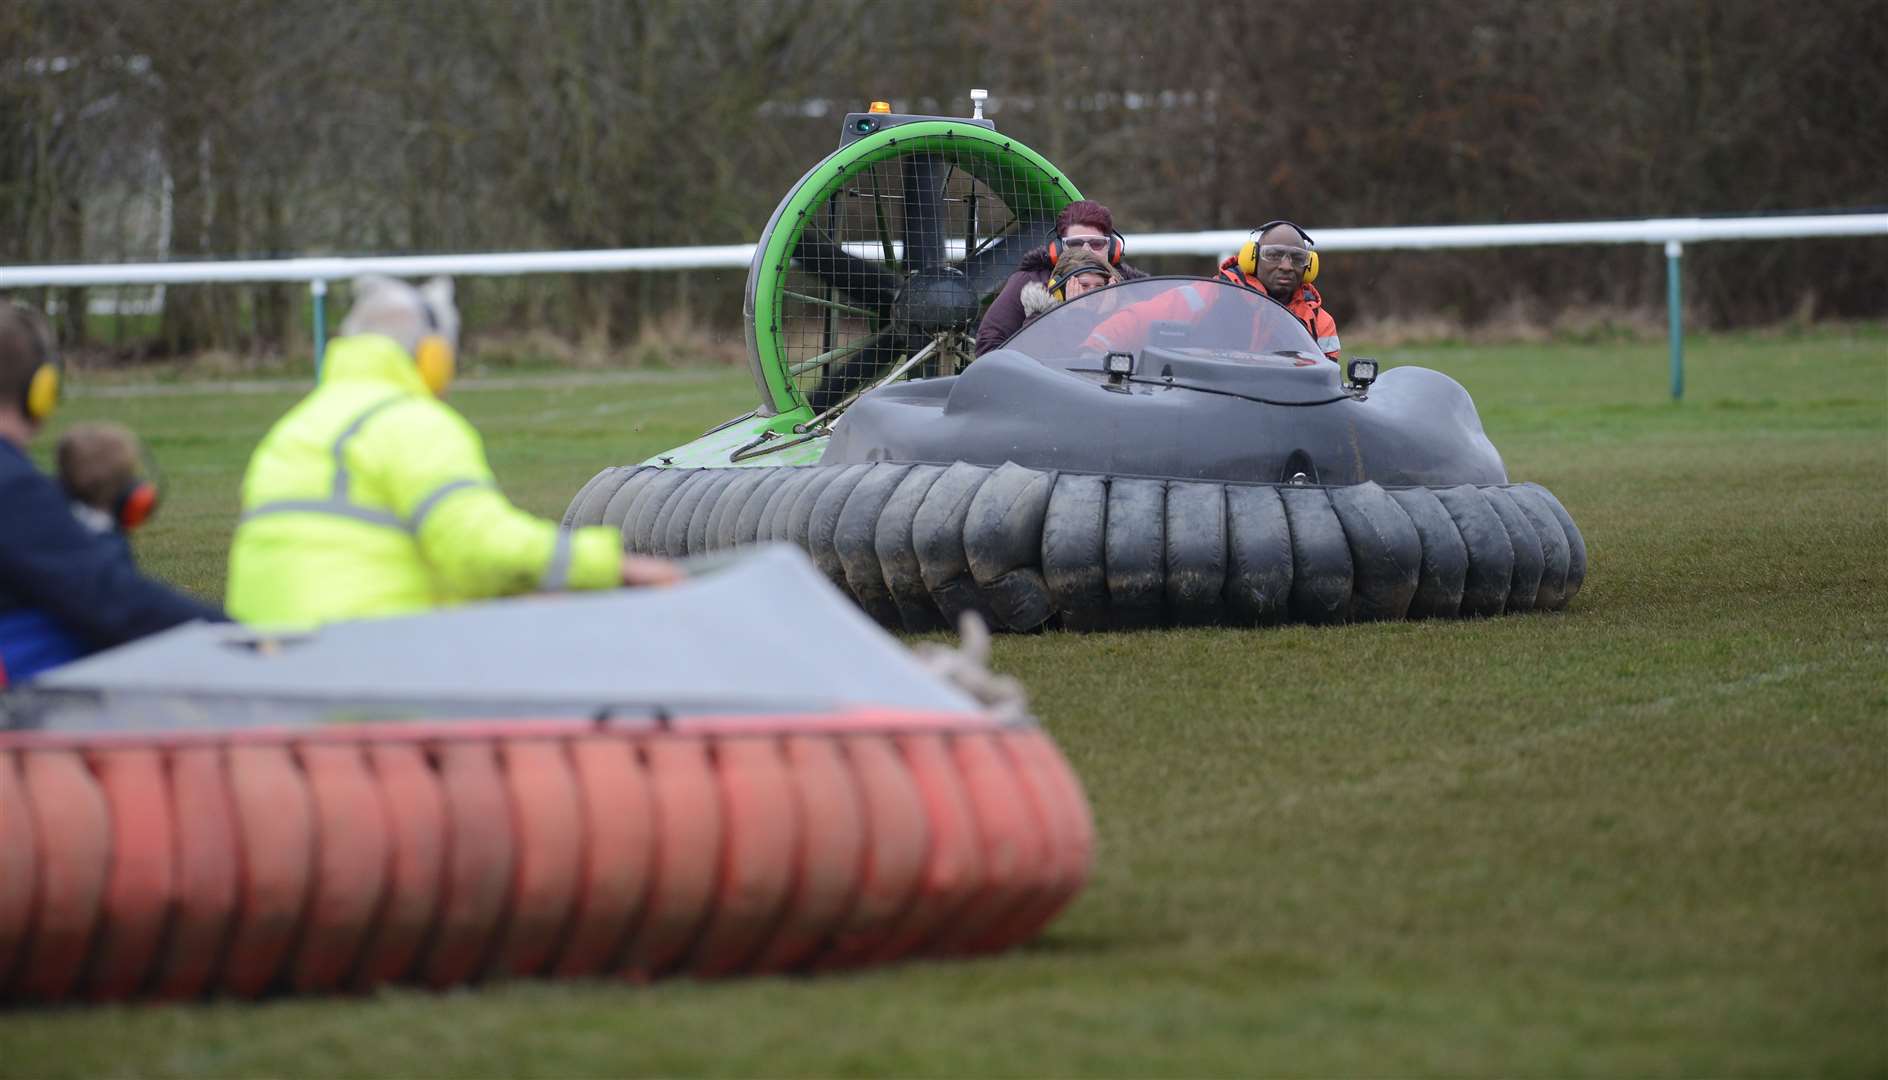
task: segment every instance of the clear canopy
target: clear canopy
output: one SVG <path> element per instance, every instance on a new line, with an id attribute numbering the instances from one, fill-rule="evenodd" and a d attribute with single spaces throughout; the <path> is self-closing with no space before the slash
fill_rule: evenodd
<path id="1" fill-rule="evenodd" d="M 1218 279 L 1163 277 L 1132 280 L 1081 294 L 1039 316 L 1016 333 L 1003 345 L 1052 366 L 1092 368 L 1096 359 L 1109 352 L 1140 352 L 1148 347 L 1177 348 L 1259 363 L 1284 361 L 1323 360 L 1323 354 L 1303 324 L 1284 307 L 1261 293 Z"/>

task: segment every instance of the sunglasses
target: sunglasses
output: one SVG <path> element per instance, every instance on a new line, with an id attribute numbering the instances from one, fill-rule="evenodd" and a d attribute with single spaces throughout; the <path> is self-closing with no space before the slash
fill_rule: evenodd
<path id="1" fill-rule="evenodd" d="M 1111 238 L 1104 236 L 1082 236 L 1080 237 L 1065 237 L 1061 239 L 1061 243 L 1071 248 L 1084 247 L 1098 253 L 1107 251 L 1112 243 Z"/>
<path id="2" fill-rule="evenodd" d="M 1273 264 L 1285 263 L 1296 269 L 1302 270 L 1308 266 L 1310 261 L 1310 252 L 1303 248 L 1284 245 L 1265 245 L 1259 249 L 1259 259 L 1262 263 Z"/>

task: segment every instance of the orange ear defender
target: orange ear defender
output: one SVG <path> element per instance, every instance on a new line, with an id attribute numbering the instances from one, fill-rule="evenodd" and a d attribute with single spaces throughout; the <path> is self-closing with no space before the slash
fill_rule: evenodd
<path id="1" fill-rule="evenodd" d="M 156 484 L 148 480 L 139 480 L 126 489 L 117 499 L 114 516 L 120 528 L 128 532 L 137 529 L 154 515 L 159 505 L 159 490 Z"/>
<path id="2" fill-rule="evenodd" d="M 1119 267 L 1125 252 L 1125 239 L 1121 234 L 1112 232 L 1108 236 L 1111 242 L 1104 257 L 1110 266 Z M 1063 250 L 1063 242 L 1061 236 L 1053 236 L 1048 243 L 1047 250 L 1052 268 L 1058 263 Z"/>
<path id="3" fill-rule="evenodd" d="M 1241 273 L 1256 278 L 1259 259 L 1260 237 L 1275 226 L 1284 225 L 1290 226 L 1303 240 L 1309 252 L 1309 261 L 1304 273 L 1303 284 L 1312 284 L 1317 277 L 1320 269 L 1320 258 L 1312 238 L 1297 224 L 1288 220 L 1280 219 L 1264 223 L 1250 232 L 1248 239 L 1238 252 L 1237 263 Z"/>
<path id="4" fill-rule="evenodd" d="M 138 446 L 138 475 L 130 479 L 115 501 L 113 508 L 113 517 L 121 531 L 131 532 L 148 522 L 157 511 L 161 501 L 162 475 L 155 458 L 147 446 L 140 442 Z"/>

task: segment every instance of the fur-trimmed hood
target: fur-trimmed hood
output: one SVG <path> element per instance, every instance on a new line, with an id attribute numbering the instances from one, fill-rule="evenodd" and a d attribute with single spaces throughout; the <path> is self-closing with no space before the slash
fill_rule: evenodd
<path id="1" fill-rule="evenodd" d="M 1033 318 L 1054 307 L 1058 302 L 1048 289 L 1045 283 L 1031 282 L 1023 287 L 1020 296 L 1020 301 L 1026 318 Z"/>

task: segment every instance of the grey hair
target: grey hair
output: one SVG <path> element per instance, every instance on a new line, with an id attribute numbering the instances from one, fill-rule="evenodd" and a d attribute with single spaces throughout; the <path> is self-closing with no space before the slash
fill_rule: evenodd
<path id="1" fill-rule="evenodd" d="M 413 354 L 423 338 L 435 334 L 445 337 L 456 349 L 459 335 L 459 315 L 453 300 L 453 286 L 450 278 L 436 277 L 417 287 L 395 278 L 378 275 L 364 275 L 354 281 L 355 302 L 341 326 L 341 335 L 380 334 L 392 338 L 409 354 Z"/>

